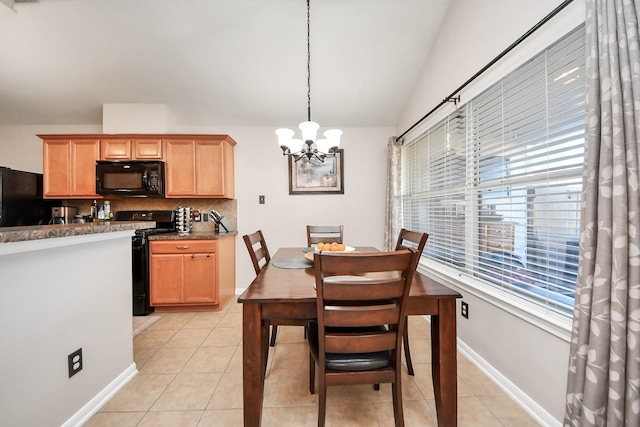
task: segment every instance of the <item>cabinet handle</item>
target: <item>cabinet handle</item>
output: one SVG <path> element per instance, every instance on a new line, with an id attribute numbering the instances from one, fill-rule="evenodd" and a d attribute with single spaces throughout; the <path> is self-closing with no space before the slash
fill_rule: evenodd
<path id="1" fill-rule="evenodd" d="M 175 247 L 178 249 L 187 249 L 190 247 L 187 245 L 180 245 Z"/>
<path id="2" fill-rule="evenodd" d="M 211 256 L 211 255 L 209 252 L 207 255 L 207 258 L 210 258 Z"/>
<path id="3" fill-rule="evenodd" d="M 192 254 L 191 257 L 191 259 L 194 259 L 195 258 L 195 254 Z"/>

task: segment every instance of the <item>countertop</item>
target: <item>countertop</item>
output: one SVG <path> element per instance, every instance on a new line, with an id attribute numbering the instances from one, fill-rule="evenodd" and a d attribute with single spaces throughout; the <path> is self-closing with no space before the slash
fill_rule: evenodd
<path id="1" fill-rule="evenodd" d="M 169 233 L 153 235 L 149 236 L 149 240 L 215 240 L 237 235 L 237 231 L 233 231 L 225 233 L 218 233 L 214 231 L 197 231 L 184 235 L 179 235 L 177 232 L 173 233 Z"/>
<path id="2" fill-rule="evenodd" d="M 91 223 L 76 223 L 64 225 L 60 224 L 50 225 L 30 226 L 8 227 L 0 227 L 0 243 L 21 242 L 36 240 L 49 239 L 85 235 L 151 228 L 155 228 L 155 222 L 151 221 L 129 222 L 102 221 Z"/>

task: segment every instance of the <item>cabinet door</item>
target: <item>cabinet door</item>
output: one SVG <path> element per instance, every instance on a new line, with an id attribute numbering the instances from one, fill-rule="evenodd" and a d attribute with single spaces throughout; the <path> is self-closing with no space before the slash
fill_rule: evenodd
<path id="1" fill-rule="evenodd" d="M 131 141 L 128 139 L 106 139 L 101 141 L 100 147 L 102 160 L 124 160 L 131 159 L 131 153 L 132 155 L 131 146 Z"/>
<path id="2" fill-rule="evenodd" d="M 56 198 L 69 196 L 71 193 L 71 154 L 70 141 L 66 140 L 43 140 L 43 194 L 45 198 Z"/>
<path id="3" fill-rule="evenodd" d="M 184 255 L 185 272 L 184 277 L 184 286 L 183 293 L 184 303 L 217 303 L 216 268 L 215 253 L 197 253 L 189 255 Z"/>
<path id="4" fill-rule="evenodd" d="M 144 160 L 148 159 L 159 160 L 163 160 L 162 141 L 161 139 L 137 139 L 132 141 L 133 145 L 133 159 Z"/>
<path id="5" fill-rule="evenodd" d="M 196 180 L 194 164 L 195 154 L 195 145 L 193 140 L 166 140 L 166 197 L 194 196 L 196 193 Z"/>
<path id="6" fill-rule="evenodd" d="M 100 157 L 100 144 L 99 140 L 71 140 L 72 189 L 71 196 L 93 198 L 99 197 L 96 193 L 96 162 Z"/>
<path id="7" fill-rule="evenodd" d="M 195 161 L 196 183 L 196 195 L 201 196 L 225 196 L 224 185 L 224 154 L 223 150 L 224 146 L 222 141 L 195 141 L 196 152 Z"/>
<path id="8" fill-rule="evenodd" d="M 183 285 L 183 254 L 152 254 L 150 258 L 150 305 L 174 304 L 183 302 L 183 297 L 182 293 Z"/>

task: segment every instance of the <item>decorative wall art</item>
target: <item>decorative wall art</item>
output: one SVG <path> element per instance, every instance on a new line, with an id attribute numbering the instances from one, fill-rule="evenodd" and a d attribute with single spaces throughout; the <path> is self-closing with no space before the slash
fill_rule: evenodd
<path id="1" fill-rule="evenodd" d="M 289 195 L 304 194 L 344 194 L 343 165 L 343 149 L 336 150 L 335 157 L 326 157 L 323 162 L 315 158 L 309 159 L 305 158 L 301 159 L 297 162 L 290 156 L 288 157 L 289 165 Z"/>

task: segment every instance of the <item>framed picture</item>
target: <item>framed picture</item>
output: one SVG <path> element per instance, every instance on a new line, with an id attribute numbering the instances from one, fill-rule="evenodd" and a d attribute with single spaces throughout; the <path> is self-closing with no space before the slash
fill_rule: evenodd
<path id="1" fill-rule="evenodd" d="M 326 157 L 324 162 L 314 158 L 310 160 L 306 158 L 301 159 L 297 162 L 290 156 L 288 157 L 289 167 L 289 195 L 302 194 L 344 194 L 343 163 L 343 150 L 339 149 L 333 157 Z"/>

